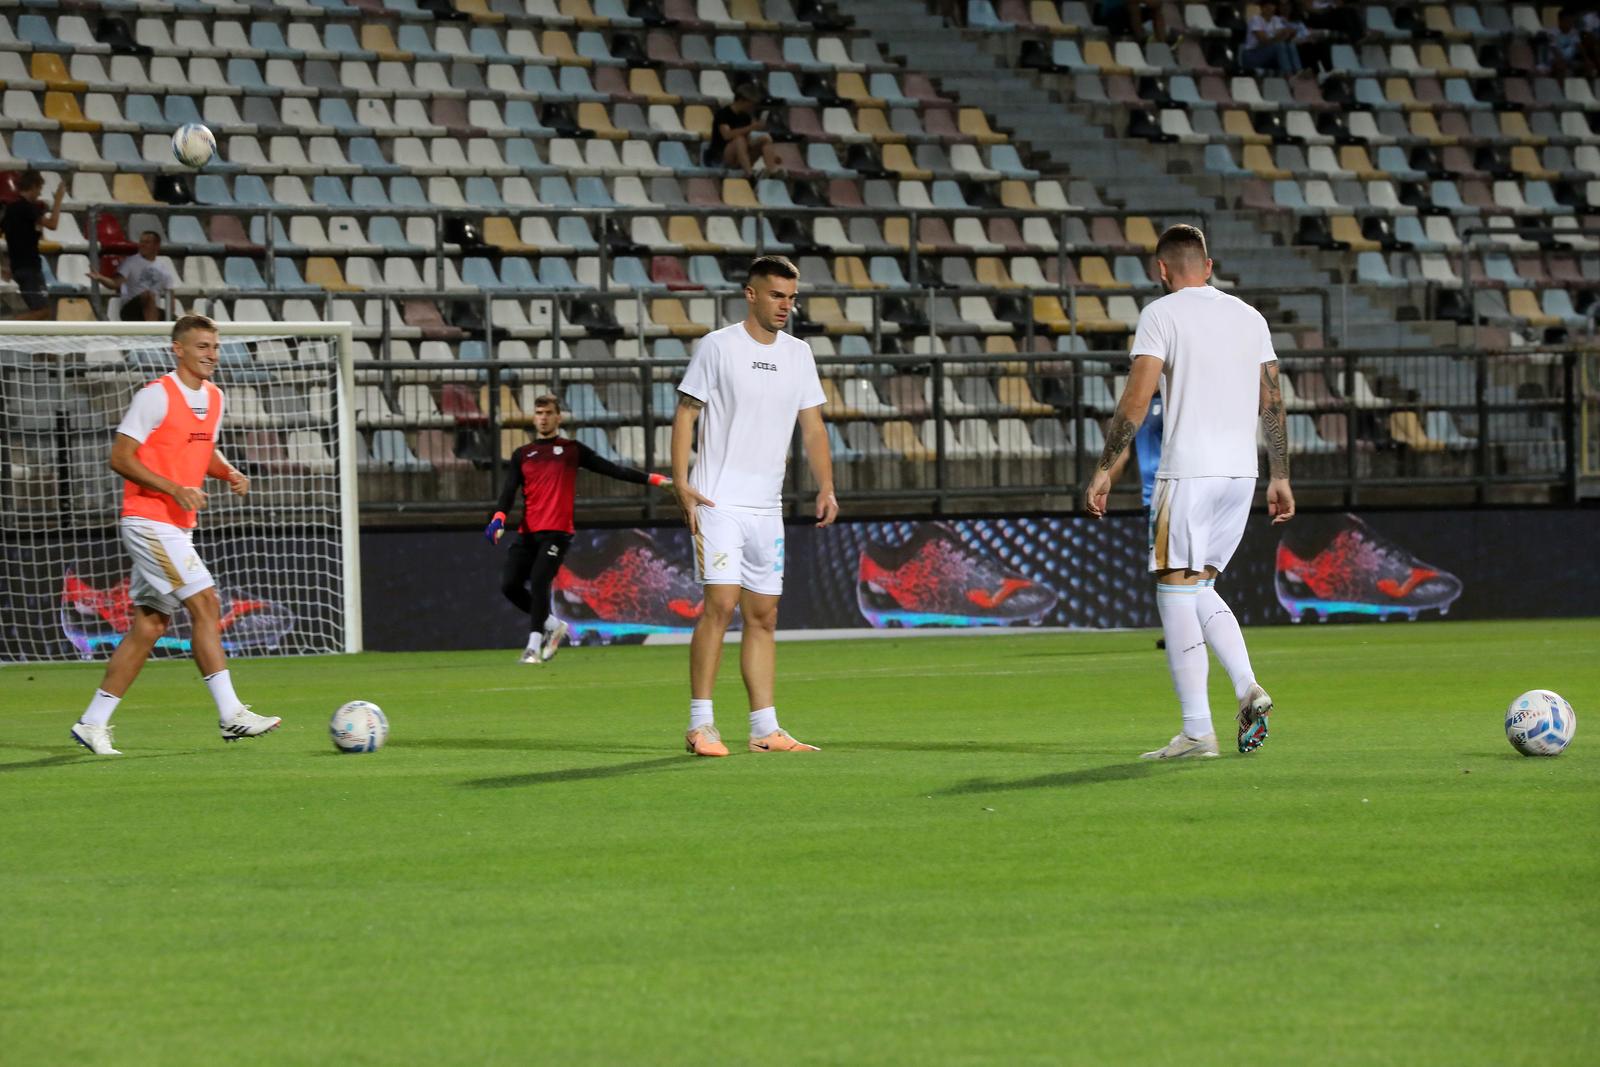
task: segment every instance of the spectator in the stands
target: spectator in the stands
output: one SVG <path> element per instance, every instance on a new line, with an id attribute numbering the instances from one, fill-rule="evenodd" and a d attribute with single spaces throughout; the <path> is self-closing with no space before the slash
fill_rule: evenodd
<path id="1" fill-rule="evenodd" d="M 1243 66 L 1249 69 L 1294 74 L 1303 68 L 1294 40 L 1298 31 L 1279 14 L 1279 5 L 1271 0 L 1265 0 L 1259 6 L 1258 13 L 1248 19 L 1245 46 L 1240 58 Z"/>
<path id="2" fill-rule="evenodd" d="M 1147 22 L 1154 39 L 1164 42 L 1168 40 L 1161 3 L 1141 0 L 1100 0 L 1095 13 L 1095 21 L 1106 28 L 1113 36 L 1132 36 L 1142 40 L 1147 39 Z"/>
<path id="3" fill-rule="evenodd" d="M 1348 0 L 1313 0 L 1306 5 L 1305 22 L 1312 30 L 1322 30 L 1331 33 L 1346 43 L 1354 44 L 1364 36 L 1364 26 L 1361 12 L 1358 6 Z"/>
<path id="4" fill-rule="evenodd" d="M 1311 5 L 1304 0 L 1291 0 L 1287 5 L 1286 21 L 1295 31 L 1294 43 L 1298 57 L 1306 69 L 1316 71 L 1332 71 L 1330 34 L 1311 27 L 1309 23 Z"/>
<path id="5" fill-rule="evenodd" d="M 120 318 L 124 321 L 160 321 L 166 318 L 167 295 L 180 283 L 170 260 L 160 254 L 160 235 L 153 230 L 141 234 L 137 253 L 124 258 L 113 274 L 91 273 L 90 277 L 101 285 L 118 290 L 121 298 Z"/>
<path id="6" fill-rule="evenodd" d="M 741 170 L 753 176 L 757 157 L 762 161 L 768 175 L 778 173 L 779 165 L 774 142 L 769 132 L 765 113 L 758 115 L 765 94 L 759 85 L 748 83 L 738 87 L 733 102 L 718 109 L 713 116 L 712 137 L 705 158 L 707 166 L 722 166 Z"/>
<path id="7" fill-rule="evenodd" d="M 29 310 L 12 275 L 9 254 L 0 250 L 0 319 L 16 319 Z"/>
<path id="8" fill-rule="evenodd" d="M 1580 20 L 1579 11 L 1569 4 L 1558 11 L 1556 31 L 1541 36 L 1542 62 L 1555 77 L 1579 76 L 1587 78 L 1594 77 L 1600 67 L 1600 44 L 1592 33 L 1585 35 L 1584 24 L 1588 19 Z"/>
<path id="9" fill-rule="evenodd" d="M 52 205 L 48 209 L 42 199 L 44 179 L 40 172 L 30 168 L 22 173 L 16 184 L 18 198 L 7 205 L 0 217 L 0 235 L 4 235 L 11 264 L 11 274 L 18 287 L 25 310 L 13 318 L 32 320 L 45 320 L 54 318 L 53 309 L 46 290 L 43 259 L 39 248 L 41 231 L 56 228 L 60 220 L 61 204 L 66 188 L 64 178 L 56 188 Z"/>

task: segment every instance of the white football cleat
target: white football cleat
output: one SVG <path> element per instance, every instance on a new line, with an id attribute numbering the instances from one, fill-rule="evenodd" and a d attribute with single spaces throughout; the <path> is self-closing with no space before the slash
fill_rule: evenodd
<path id="1" fill-rule="evenodd" d="M 1268 736 L 1268 717 L 1274 706 L 1271 696 L 1257 684 L 1252 684 L 1245 697 L 1241 700 L 1237 720 L 1237 745 L 1239 753 L 1247 753 L 1258 749 Z"/>
<path id="2" fill-rule="evenodd" d="M 75 742 L 97 755 L 121 755 L 120 751 L 112 746 L 112 728 L 108 725 L 92 725 L 81 721 L 73 725 L 70 732 Z"/>
<path id="3" fill-rule="evenodd" d="M 1201 738 L 1191 738 L 1180 732 L 1165 747 L 1141 754 L 1141 759 L 1156 760 L 1191 758 L 1214 758 L 1218 756 L 1217 742 L 1214 733 Z"/>
<path id="4" fill-rule="evenodd" d="M 555 624 L 545 635 L 540 654 L 541 661 L 548 661 L 554 657 L 561 643 L 569 631 L 569 625 L 563 621 L 558 620 Z"/>
<path id="5" fill-rule="evenodd" d="M 524 650 L 519 659 L 519 663 L 537 665 L 543 662 L 541 655 L 541 645 L 537 643 L 530 645 Z"/>
<path id="6" fill-rule="evenodd" d="M 223 741 L 228 742 L 259 736 L 276 729 L 281 723 L 281 718 L 261 716 L 252 712 L 248 706 L 241 706 L 230 720 L 219 722 L 219 729 Z"/>

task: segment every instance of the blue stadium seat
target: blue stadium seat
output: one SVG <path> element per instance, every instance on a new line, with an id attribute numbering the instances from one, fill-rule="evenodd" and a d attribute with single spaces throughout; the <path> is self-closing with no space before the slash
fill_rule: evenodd
<path id="1" fill-rule="evenodd" d="M 248 258 L 236 256 L 225 257 L 223 270 L 224 282 L 229 288 L 248 291 L 253 290 L 266 290 L 267 286 L 254 261 Z"/>
<path id="2" fill-rule="evenodd" d="M 295 261 L 287 256 L 279 255 L 274 260 L 273 289 L 288 292 L 322 291 L 321 287 L 305 281 Z"/>

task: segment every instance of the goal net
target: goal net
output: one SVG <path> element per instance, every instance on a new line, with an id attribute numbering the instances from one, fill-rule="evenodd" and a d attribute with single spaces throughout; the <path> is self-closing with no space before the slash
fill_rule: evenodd
<path id="1" fill-rule="evenodd" d="M 240 499 L 219 481 L 207 480 L 208 505 L 200 514 L 194 545 L 216 580 L 223 615 L 222 640 L 230 655 L 310 654 L 360 650 L 355 438 L 349 411 L 349 326 L 323 323 L 221 325 L 221 357 L 214 381 L 227 398 L 217 448 L 251 478 L 250 494 Z M 170 324 L 0 323 L 0 664 L 107 657 L 131 624 L 130 565 L 118 537 L 123 481 L 108 466 L 114 432 L 137 389 L 174 369 Z M 157 653 L 185 654 L 191 645 L 187 616 L 180 611 Z"/>

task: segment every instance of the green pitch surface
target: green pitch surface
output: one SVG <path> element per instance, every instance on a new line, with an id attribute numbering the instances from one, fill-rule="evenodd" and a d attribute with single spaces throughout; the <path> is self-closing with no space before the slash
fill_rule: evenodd
<path id="1" fill-rule="evenodd" d="M 788 728 L 824 751 L 804 756 L 749 755 L 735 653 L 725 663 L 718 704 L 734 757 L 699 761 L 682 754 L 686 648 L 574 649 L 544 667 L 520 667 L 510 651 L 237 663 L 240 693 L 287 724 L 265 739 L 222 745 L 206 693 L 185 661 L 152 664 L 117 715 L 121 759 L 79 755 L 66 733 L 99 676 L 92 665 L 0 670 L 0 1062 L 21 1065 L 568 1064 L 1596 1064 L 1600 1055 L 1600 622 L 1267 628 L 1248 634 L 1260 676 L 1278 700 L 1270 742 L 1255 755 L 1162 766 L 1136 760 L 1177 729 L 1165 663 L 1148 632 L 783 644 L 779 709 Z M 1504 742 L 1501 713 L 1512 696 L 1536 685 L 1562 691 L 1581 716 L 1575 745 L 1559 759 L 1523 759 Z M 333 707 L 352 697 L 380 702 L 394 723 L 390 746 L 374 756 L 336 756 L 324 730 Z M 1213 705 L 1232 708 L 1220 668 L 1212 665 Z"/>

